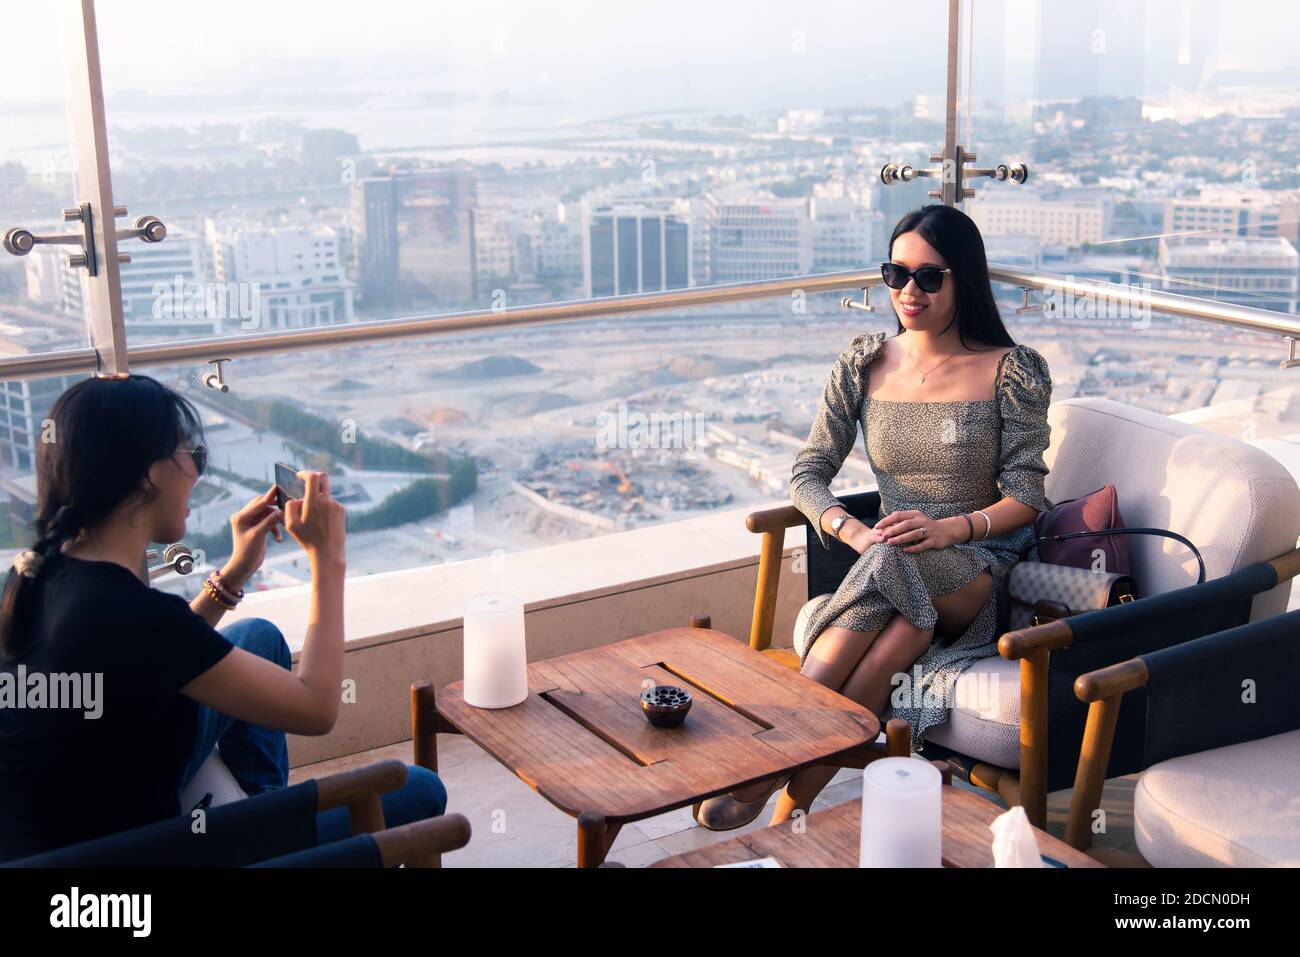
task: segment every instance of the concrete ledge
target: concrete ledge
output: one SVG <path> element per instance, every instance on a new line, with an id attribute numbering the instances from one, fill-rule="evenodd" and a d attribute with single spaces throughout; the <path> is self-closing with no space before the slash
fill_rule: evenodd
<path id="1" fill-rule="evenodd" d="M 540 660 L 687 623 L 693 613 L 709 614 L 713 627 L 747 641 L 752 614 L 761 536 L 748 532 L 743 521 L 752 510 L 788 503 L 781 501 L 511 554 L 348 579 L 345 603 L 345 677 L 354 683 L 356 703 L 345 703 L 332 733 L 316 738 L 289 736 L 291 765 L 299 766 L 399 742 L 410 738 L 409 685 L 424 678 L 440 686 L 462 677 L 462 616 L 465 599 L 477 593 L 506 589 L 524 601 L 529 660 Z M 310 585 L 251 594 L 226 620 L 260 616 L 275 622 L 285 634 L 297 660 L 305 636 Z M 793 556 L 806 546 L 801 528 L 787 530 L 773 644 L 789 646 L 795 617 L 807 594 L 802 562 L 795 572 Z"/>

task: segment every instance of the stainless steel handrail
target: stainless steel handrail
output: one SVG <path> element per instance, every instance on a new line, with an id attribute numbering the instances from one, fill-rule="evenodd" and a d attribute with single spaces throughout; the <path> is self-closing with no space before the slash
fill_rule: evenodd
<path id="1" fill-rule="evenodd" d="M 519 307 L 361 322 L 303 330 L 269 332 L 148 344 L 127 348 L 131 368 L 171 365 L 190 361 L 207 362 L 215 358 L 264 355 L 408 338 L 597 319 L 647 312 L 657 312 L 720 303 L 879 286 L 883 283 L 878 270 L 854 270 L 841 272 Z M 1141 288 L 993 265 L 989 272 L 994 281 L 1040 290 L 1091 296 L 1160 313 L 1205 320 L 1300 339 L 1300 320 L 1282 313 Z M 91 348 L 0 358 L 0 381 L 96 371 L 98 364 L 97 353 Z"/>

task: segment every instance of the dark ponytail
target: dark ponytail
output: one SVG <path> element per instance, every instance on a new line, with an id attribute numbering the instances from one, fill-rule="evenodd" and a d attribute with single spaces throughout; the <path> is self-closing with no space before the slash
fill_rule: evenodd
<path id="1" fill-rule="evenodd" d="M 53 441 L 41 443 L 37 455 L 38 510 L 33 525 L 37 536 L 30 549 L 17 556 L 0 596 L 0 660 L 17 661 L 30 652 L 31 601 L 35 583 L 47 561 L 61 552 L 62 546 L 103 521 L 143 489 L 147 500 L 157 492 L 148 483 L 148 472 L 155 462 L 172 456 L 183 443 L 202 441 L 202 422 L 195 408 L 175 391 L 149 377 L 132 375 L 121 378 L 91 378 L 78 383 L 59 396 L 50 411 Z"/>

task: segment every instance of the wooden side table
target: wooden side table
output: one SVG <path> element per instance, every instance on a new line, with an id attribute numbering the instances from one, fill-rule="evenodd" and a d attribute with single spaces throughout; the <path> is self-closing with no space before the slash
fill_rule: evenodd
<path id="1" fill-rule="evenodd" d="M 862 802 L 849 800 L 831 808 L 811 814 L 801 821 L 802 831 L 796 829 L 797 820 L 753 832 L 656 862 L 652 867 L 711 867 L 773 857 L 784 867 L 858 867 Z M 1004 810 L 977 794 L 951 786 L 943 786 L 942 862 L 945 867 L 993 867 L 992 834 L 988 825 Z M 1101 863 L 1035 827 L 1040 853 L 1071 867 L 1103 867 Z"/>
<path id="2" fill-rule="evenodd" d="M 411 688 L 416 763 L 437 770 L 436 733 L 464 733 L 559 809 L 578 819 L 578 866 L 600 866 L 622 825 L 657 815 L 781 774 L 816 764 L 856 767 L 890 753 L 911 753 L 905 721 L 891 724 L 888 748 L 877 744 L 880 722 L 868 709 L 778 664 L 734 638 L 710 628 L 707 617 L 697 616 L 690 627 L 669 629 L 529 665 L 529 698 L 508 709 L 479 709 L 464 702 L 462 681 L 450 684 L 436 694 L 427 681 Z M 644 681 L 687 688 L 694 701 L 683 725 L 669 729 L 651 727 L 641 710 L 640 696 Z"/>

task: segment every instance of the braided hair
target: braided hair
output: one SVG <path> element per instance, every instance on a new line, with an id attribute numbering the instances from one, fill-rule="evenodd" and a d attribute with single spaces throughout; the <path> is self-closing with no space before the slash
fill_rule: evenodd
<path id="1" fill-rule="evenodd" d="M 131 375 L 121 378 L 90 378 L 77 383 L 58 397 L 50 412 L 53 441 L 41 443 L 37 456 L 38 506 L 33 526 L 37 536 L 31 547 L 17 557 L 0 594 L 0 659 L 18 661 L 32 649 L 31 606 L 34 586 L 48 560 L 59 554 L 65 544 L 108 518 L 116 509 L 144 491 L 147 500 L 157 494 L 147 477 L 154 462 L 171 457 L 183 443 L 202 441 L 202 421 L 191 403 L 175 391 L 148 376 Z"/>

